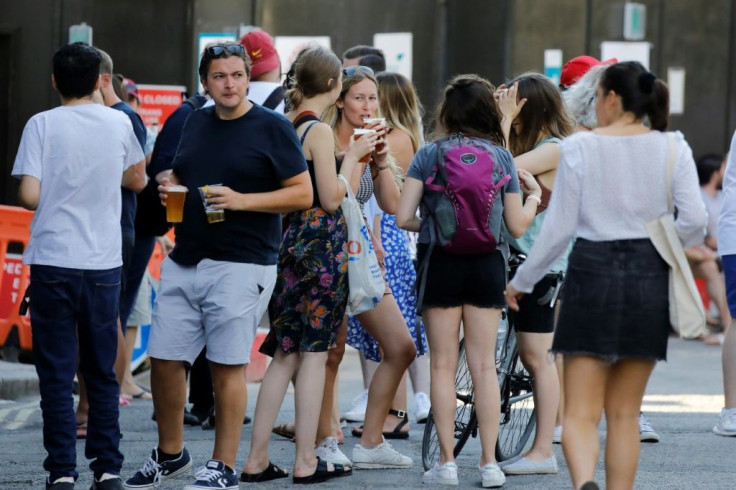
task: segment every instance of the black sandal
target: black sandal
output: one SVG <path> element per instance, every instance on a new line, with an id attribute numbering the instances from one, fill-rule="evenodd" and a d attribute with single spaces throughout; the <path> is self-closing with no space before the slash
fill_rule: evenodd
<path id="1" fill-rule="evenodd" d="M 389 409 L 388 413 L 402 419 L 394 428 L 391 432 L 383 432 L 383 437 L 386 439 L 409 439 L 409 431 L 405 432 L 401 430 L 409 421 L 406 411 L 400 410 Z M 355 427 L 350 431 L 354 437 L 362 437 L 364 425 L 359 427 Z"/>
<path id="2" fill-rule="evenodd" d="M 352 474 L 352 467 L 346 467 L 341 464 L 333 463 L 333 471 L 328 470 L 327 462 L 318 457 L 318 464 L 315 472 L 311 475 L 304 477 L 293 477 L 293 484 L 307 484 L 320 483 L 333 478 L 340 477 Z"/>
<path id="3" fill-rule="evenodd" d="M 287 477 L 290 476 L 288 472 L 280 468 L 269 461 L 268 467 L 262 472 L 255 474 L 249 474 L 242 472 L 240 476 L 240 481 L 242 482 L 251 483 L 264 482 Z"/>

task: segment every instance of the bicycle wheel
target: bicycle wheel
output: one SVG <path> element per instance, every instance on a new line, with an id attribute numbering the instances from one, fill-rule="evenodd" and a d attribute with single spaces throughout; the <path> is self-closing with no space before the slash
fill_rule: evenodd
<path id="1" fill-rule="evenodd" d="M 453 453 L 456 458 L 475 429 L 477 425 L 473 401 L 473 386 L 465 354 L 464 338 L 460 342 L 458 365 L 455 382 L 456 392 L 456 409 L 454 427 L 455 444 L 453 449 Z M 439 442 L 432 410 L 430 410 L 425 426 L 422 445 L 422 461 L 425 470 L 429 470 L 439 460 L 440 454 Z"/>
<path id="2" fill-rule="evenodd" d="M 501 415 L 498 438 L 496 446 L 496 457 L 498 461 L 503 461 L 511 458 L 521 453 L 535 429 L 536 422 L 535 409 L 533 397 L 533 379 L 523 366 L 519 358 L 514 341 L 505 363 L 503 382 L 501 386 Z"/>

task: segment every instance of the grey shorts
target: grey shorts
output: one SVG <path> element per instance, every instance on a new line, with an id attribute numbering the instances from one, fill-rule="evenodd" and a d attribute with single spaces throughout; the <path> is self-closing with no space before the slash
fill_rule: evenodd
<path id="1" fill-rule="evenodd" d="M 138 291 L 137 297 L 127 321 L 127 326 L 151 325 L 152 309 L 152 302 L 151 297 L 154 279 L 146 269 Z"/>
<path id="2" fill-rule="evenodd" d="M 159 359 L 184 361 L 192 364 L 205 345 L 208 360 L 225 365 L 249 364 L 251 349 L 259 321 L 267 308 L 276 279 L 276 265 L 267 266 L 252 264 L 217 261 L 205 259 L 195 266 L 182 266 L 167 258 L 162 265 L 161 280 L 154 306 L 148 350 L 149 356 Z"/>

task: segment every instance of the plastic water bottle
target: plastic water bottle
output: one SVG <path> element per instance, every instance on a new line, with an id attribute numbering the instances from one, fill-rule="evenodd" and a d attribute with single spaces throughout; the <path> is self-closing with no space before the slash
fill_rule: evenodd
<path id="1" fill-rule="evenodd" d="M 498 329 L 495 358 L 497 362 L 501 358 L 506 339 L 508 332 L 508 316 L 505 310 L 502 313 L 501 318 L 499 322 Z"/>

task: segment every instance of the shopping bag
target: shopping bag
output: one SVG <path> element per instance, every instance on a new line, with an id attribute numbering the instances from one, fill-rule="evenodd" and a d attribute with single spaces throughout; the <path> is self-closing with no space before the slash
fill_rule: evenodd
<path id="1" fill-rule="evenodd" d="M 341 174 L 337 177 L 344 182 L 347 188 L 347 195 L 343 199 L 341 206 L 348 231 L 347 249 L 348 253 L 348 273 L 349 293 L 347 311 L 349 315 L 357 315 L 373 309 L 382 298 L 385 288 L 385 284 L 371 238 L 370 234 L 357 201 L 348 182 Z"/>
<path id="2" fill-rule="evenodd" d="M 670 321 L 673 329 L 681 338 L 690 339 L 696 338 L 706 333 L 705 311 L 690 267 L 675 228 L 672 199 L 671 182 L 674 163 L 675 144 L 672 133 L 668 135 L 668 146 L 669 152 L 666 184 L 668 193 L 668 213 L 646 224 L 651 241 L 660 255 L 670 267 L 669 290 L 669 299 Z"/>

